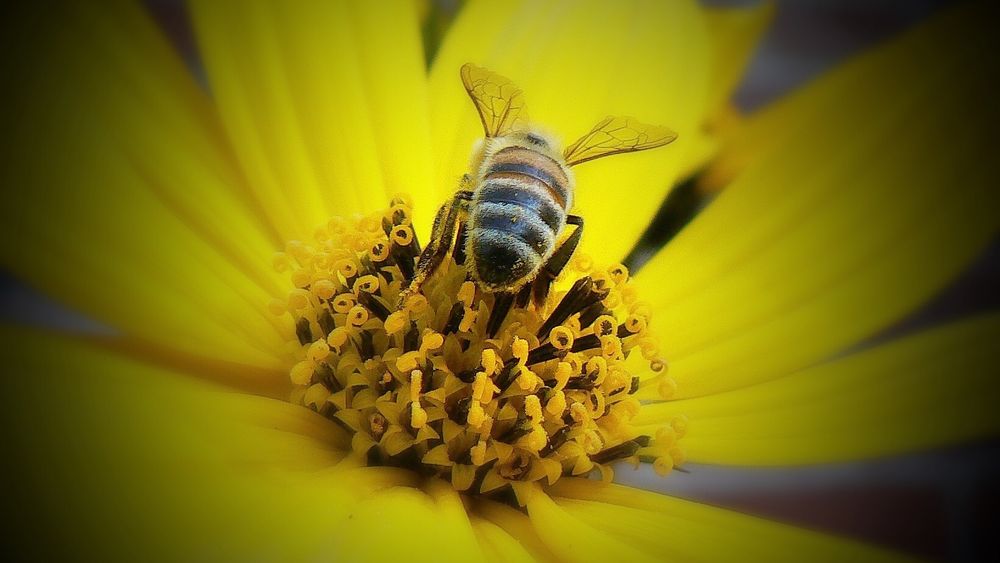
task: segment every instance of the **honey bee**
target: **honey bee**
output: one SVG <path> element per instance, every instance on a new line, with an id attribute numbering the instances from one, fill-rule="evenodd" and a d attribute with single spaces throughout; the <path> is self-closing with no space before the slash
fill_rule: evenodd
<path id="1" fill-rule="evenodd" d="M 584 223 L 582 217 L 569 213 L 573 205 L 575 182 L 571 167 L 601 157 L 656 148 L 672 142 L 677 135 L 667 128 L 646 125 L 627 117 L 608 117 L 600 121 L 586 134 L 560 152 L 554 140 L 543 133 L 526 125 L 527 114 L 522 91 L 508 79 L 481 67 L 466 64 L 461 67 L 461 79 L 481 119 L 485 138 L 474 148 L 469 172 L 464 175 L 454 196 L 439 209 L 433 224 L 431 240 L 420 256 L 413 279 L 400 298 L 400 303 L 419 289 L 457 243 L 456 262 L 469 260 L 467 276 L 484 290 L 496 293 L 518 293 L 532 284 L 536 302 L 544 298 L 549 287 L 569 261 L 581 239 Z M 568 237 L 562 238 L 568 224 L 576 227 Z"/>

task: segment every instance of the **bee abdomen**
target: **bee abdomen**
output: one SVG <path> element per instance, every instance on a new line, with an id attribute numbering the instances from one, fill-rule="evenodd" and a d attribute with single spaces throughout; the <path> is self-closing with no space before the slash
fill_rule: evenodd
<path id="1" fill-rule="evenodd" d="M 512 204 L 533 212 L 557 236 L 562 228 L 562 224 L 565 213 L 552 198 L 545 188 L 512 180 L 489 179 L 483 184 L 478 193 L 478 201 L 500 204 Z"/>
<path id="2" fill-rule="evenodd" d="M 551 252 L 555 244 L 556 232 L 531 208 L 515 203 L 497 202 L 478 199 L 472 214 L 471 249 L 481 282 L 494 286 L 510 286 L 536 272 L 542 262 Z"/>
<path id="3" fill-rule="evenodd" d="M 518 237 L 507 232 L 491 229 L 477 229 L 469 239 L 471 253 L 475 267 L 476 278 L 482 283 L 496 290 L 506 290 L 519 286 L 535 274 L 541 265 L 541 258 L 534 249 Z"/>
<path id="4" fill-rule="evenodd" d="M 473 236 L 480 230 L 489 230 L 498 231 L 516 237 L 540 257 L 545 256 L 551 249 L 555 242 L 555 232 L 532 210 L 516 204 L 506 203 L 497 203 L 479 200 L 474 208 L 472 225 L 474 229 Z"/>

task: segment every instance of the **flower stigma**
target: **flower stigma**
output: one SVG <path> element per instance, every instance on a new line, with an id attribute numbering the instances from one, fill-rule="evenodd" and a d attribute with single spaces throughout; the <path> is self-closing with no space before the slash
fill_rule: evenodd
<path id="1" fill-rule="evenodd" d="M 598 268 L 590 258 L 578 251 L 543 301 L 535 303 L 526 290 L 517 295 L 486 292 L 468 277 L 459 241 L 451 257 L 397 309 L 397 298 L 413 278 L 421 248 L 413 229 L 410 198 L 399 194 L 384 212 L 354 220 L 336 218 L 317 230 L 313 242 L 292 241 L 275 257 L 274 268 L 289 275 L 293 287 L 286 300 L 276 300 L 270 308 L 275 315 L 291 314 L 295 321 L 292 401 L 320 413 L 350 432 L 352 450 L 369 464 L 401 467 L 449 481 L 456 491 L 501 497 L 531 485 L 550 486 L 562 477 L 595 474 L 610 482 L 615 462 L 648 463 L 662 476 L 683 462 L 684 452 L 678 445 L 687 421 L 677 419 L 653 433 L 642 433 L 630 423 L 642 406 L 635 393 L 650 385 L 665 399 L 675 388 L 650 330 L 650 309 L 639 299 L 624 265 Z"/>

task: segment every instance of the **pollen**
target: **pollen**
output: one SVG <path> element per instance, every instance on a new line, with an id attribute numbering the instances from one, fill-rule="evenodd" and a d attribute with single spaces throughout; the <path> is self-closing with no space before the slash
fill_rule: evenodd
<path id="1" fill-rule="evenodd" d="M 354 452 L 367 464 L 400 467 L 447 481 L 464 494 L 517 500 L 513 491 L 531 482 L 545 488 L 567 475 L 612 479 L 614 463 L 648 464 L 663 476 L 685 461 L 680 442 L 687 430 L 688 419 L 678 416 L 654 431 L 630 423 L 643 406 L 635 395 L 642 386 L 655 389 L 664 400 L 677 390 L 651 332 L 650 309 L 639 300 L 625 267 L 616 263 L 605 269 L 579 251 L 540 304 L 524 292 L 517 296 L 494 294 L 479 287 L 453 256 L 399 307 L 398 299 L 413 278 L 421 248 L 413 226 L 410 198 L 398 195 L 384 212 L 352 220 L 334 219 L 317 230 L 313 241 L 292 241 L 272 260 L 276 270 L 289 277 L 288 298 L 267 305 L 272 315 L 292 315 L 295 329 L 290 341 L 289 376 L 295 387 L 291 400 L 324 416 L 351 433 Z"/>

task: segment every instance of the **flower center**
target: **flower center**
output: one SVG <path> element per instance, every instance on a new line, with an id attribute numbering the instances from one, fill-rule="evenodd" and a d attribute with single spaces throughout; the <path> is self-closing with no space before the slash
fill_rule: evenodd
<path id="1" fill-rule="evenodd" d="M 298 360 L 289 371 L 296 388 L 291 399 L 332 419 L 352 434 L 352 449 L 371 465 L 401 466 L 449 480 L 456 490 L 474 494 L 501 494 L 529 483 L 552 484 L 565 475 L 581 476 L 597 470 L 606 481 L 613 477 L 612 463 L 649 461 L 663 475 L 684 459 L 675 442 L 683 432 L 683 420 L 648 436 L 629 423 L 642 406 L 634 395 L 641 385 L 672 386 L 649 328 L 650 310 L 638 299 L 624 265 L 598 269 L 589 258 L 578 252 L 541 305 L 522 295 L 493 294 L 470 282 L 460 256 L 449 259 L 397 310 L 397 298 L 413 278 L 420 247 L 411 224 L 409 198 L 397 195 L 386 212 L 352 221 L 337 218 L 318 230 L 313 244 L 294 241 L 274 259 L 277 270 L 289 273 L 294 287 L 287 300 L 274 303 L 273 313 L 294 315 Z"/>

